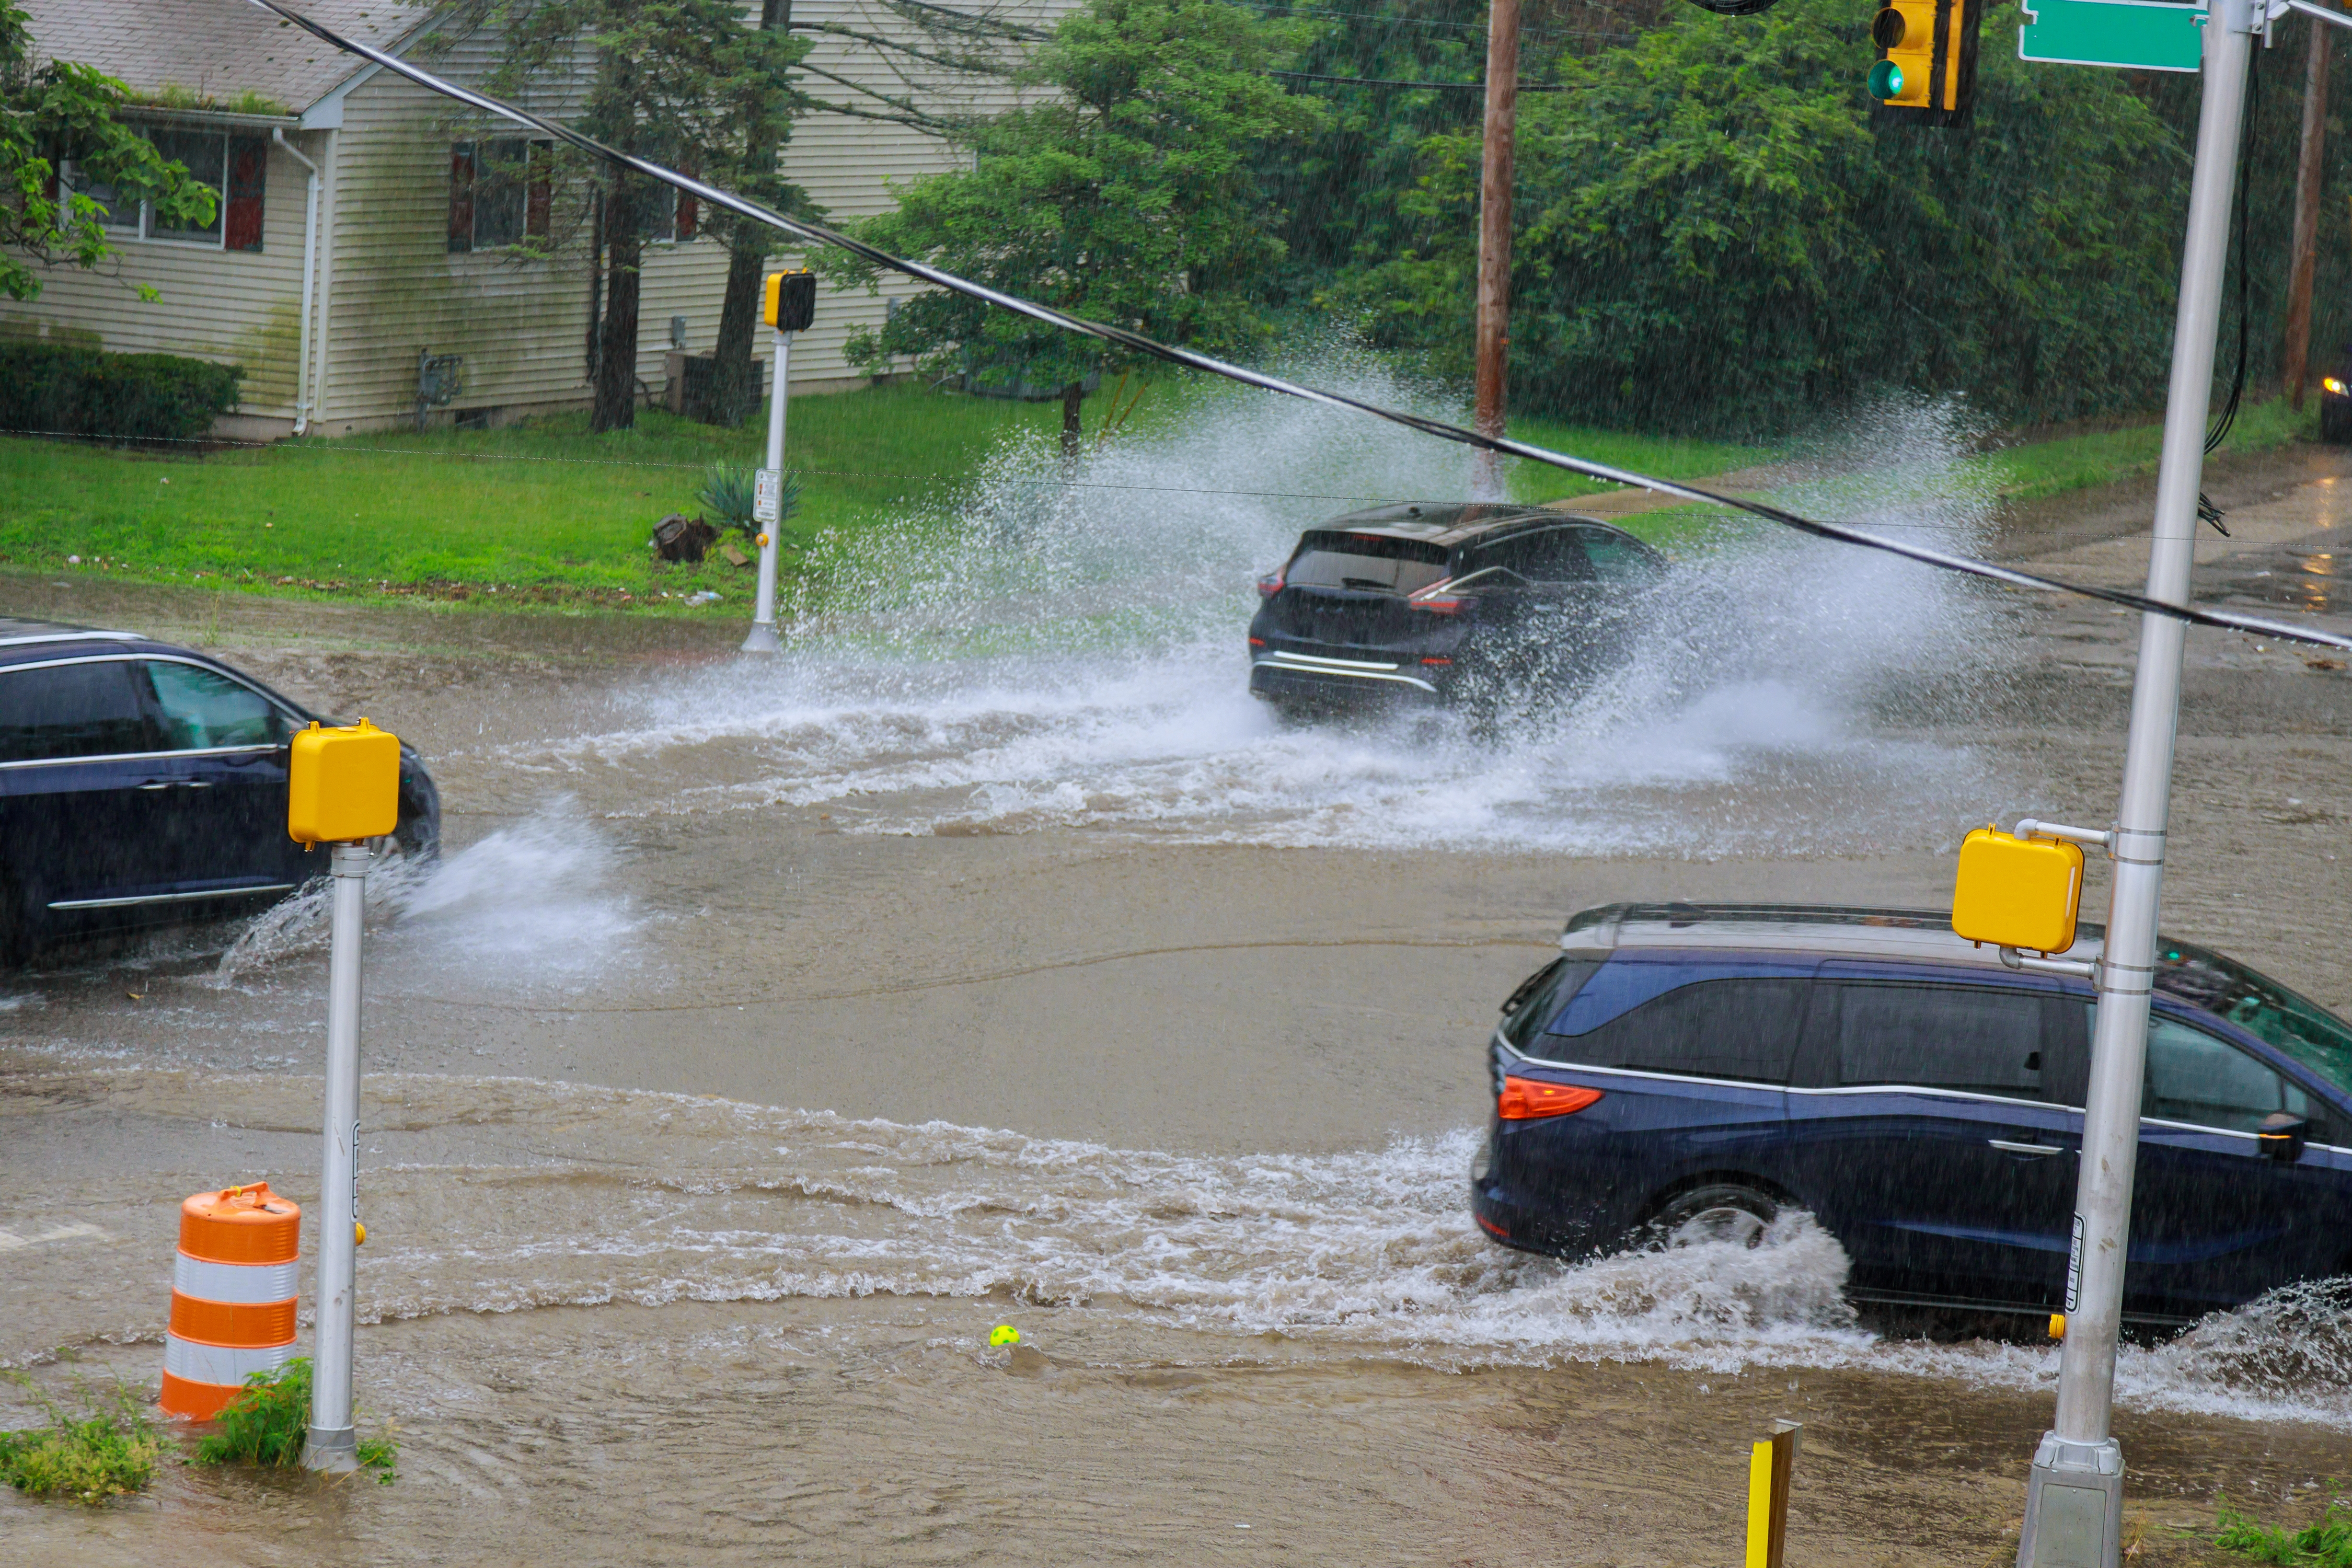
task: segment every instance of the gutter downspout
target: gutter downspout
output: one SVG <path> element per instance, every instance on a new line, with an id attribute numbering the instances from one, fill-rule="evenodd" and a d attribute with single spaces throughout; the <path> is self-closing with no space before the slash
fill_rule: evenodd
<path id="1" fill-rule="evenodd" d="M 305 247 L 302 268 L 301 302 L 298 337 L 298 379 L 293 435 L 305 436 L 310 420 L 310 384 L 311 330 L 318 247 L 320 169 L 287 139 L 282 128 L 273 128 L 272 141 L 305 169 L 306 190 Z"/>

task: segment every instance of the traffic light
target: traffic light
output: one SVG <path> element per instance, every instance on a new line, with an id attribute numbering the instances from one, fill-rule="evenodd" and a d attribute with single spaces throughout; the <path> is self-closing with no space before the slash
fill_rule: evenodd
<path id="1" fill-rule="evenodd" d="M 806 269 L 794 269 L 766 275 L 761 320 L 772 328 L 787 332 L 807 330 L 813 323 L 816 282 L 813 272 Z"/>
<path id="2" fill-rule="evenodd" d="M 1878 56 L 1866 79 L 1867 91 L 1882 104 L 1884 112 L 1933 125 L 1950 126 L 1967 122 L 1974 92 L 1979 16 L 1984 0 L 1886 0 L 1872 22 L 1871 37 Z"/>

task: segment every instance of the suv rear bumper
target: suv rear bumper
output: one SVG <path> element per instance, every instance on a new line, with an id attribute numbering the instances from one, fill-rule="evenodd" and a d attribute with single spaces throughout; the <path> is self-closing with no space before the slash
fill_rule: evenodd
<path id="1" fill-rule="evenodd" d="M 1249 685 L 1252 694 L 1267 700 L 1353 705 L 1374 704 L 1425 704 L 1442 700 L 1443 688 L 1428 670 L 1408 661 L 1352 659 L 1278 649 L 1254 655 Z"/>

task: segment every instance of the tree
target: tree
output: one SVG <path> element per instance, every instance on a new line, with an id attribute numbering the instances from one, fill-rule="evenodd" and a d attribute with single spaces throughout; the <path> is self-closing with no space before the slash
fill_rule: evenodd
<path id="1" fill-rule="evenodd" d="M 163 160 L 149 139 L 115 118 L 129 98 L 125 85 L 82 64 L 58 60 L 37 65 L 26 13 L 9 0 L 0 0 L 0 292 L 19 302 L 37 298 L 43 286 L 36 268 L 62 264 L 94 270 L 114 254 L 102 222 L 106 212 L 93 197 L 62 188 L 58 163 L 67 160 L 92 183 L 110 188 L 119 203 L 150 201 L 168 221 L 197 227 L 211 221 L 218 196 L 179 163 Z M 158 298 L 152 286 L 140 285 L 142 298 Z"/>
<path id="2" fill-rule="evenodd" d="M 1515 395 L 1554 414 L 1627 427 L 1738 429 L 1787 426 L 1872 384 L 1966 391 L 1990 414 L 2041 421 L 2147 405 L 2162 396 L 2186 171 L 2180 138 L 2118 72 L 2027 65 L 1991 47 L 1981 52 L 1975 125 L 1958 132 L 1874 126 L 1858 80 L 1868 18 L 1840 0 L 1784 0 L 1763 16 L 1728 19 L 1685 7 L 1633 46 L 1558 63 L 1559 91 L 1522 100 L 1512 348 Z M 1442 373 L 1467 370 L 1478 152 L 1475 132 L 1424 142 L 1420 183 L 1400 204 L 1419 227 L 1401 252 L 1357 270 L 1328 298 L 1361 310 L 1381 341 L 1423 351 Z M 2007 7 L 1986 18 L 1989 37 L 2016 21 Z"/>
<path id="3" fill-rule="evenodd" d="M 1044 100 L 961 129 L 957 137 L 977 155 L 974 170 L 922 177 L 898 190 L 898 208 L 866 221 L 856 231 L 867 242 L 1086 317 L 1223 353 L 1245 347 L 1271 331 L 1257 284 L 1281 258 L 1280 217 L 1255 168 L 1263 149 L 1309 133 L 1324 118 L 1320 104 L 1291 94 L 1269 72 L 1297 47 L 1300 28 L 1217 0 L 1093 0 L 1064 19 L 1015 80 L 1054 90 Z M 853 361 L 876 368 L 897 357 L 1064 389 L 1066 441 L 1075 442 L 1078 388 L 1115 353 L 1101 345 L 950 293 L 933 291 L 905 301 L 881 329 L 855 334 L 847 348 Z M 871 268 L 836 261 L 835 276 L 871 282 Z"/>
<path id="4" fill-rule="evenodd" d="M 783 178 L 780 162 L 791 136 L 793 113 L 808 100 L 792 88 L 782 68 L 801 62 L 809 49 L 808 40 L 789 38 L 793 25 L 792 0 L 762 0 L 760 29 L 785 41 L 768 55 L 776 70 L 772 77 L 746 76 L 735 111 L 741 152 L 736 161 L 743 195 L 762 204 L 810 216 L 818 216 L 805 193 Z M 714 353 L 712 403 L 719 419 L 730 425 L 740 423 L 753 408 L 757 384 L 752 351 L 760 304 L 764 262 L 779 237 L 772 227 L 740 217 L 730 228 L 730 259 Z"/>
<path id="5" fill-rule="evenodd" d="M 579 49 L 593 51 L 593 62 L 579 121 L 581 129 L 615 149 L 701 174 L 724 187 L 774 174 L 775 99 L 803 47 L 781 28 L 749 26 L 736 0 L 446 0 L 447 37 L 492 27 L 504 40 L 492 85 L 511 94 L 533 79 L 573 70 Z M 606 165 L 595 174 L 592 247 L 601 253 L 604 277 L 594 359 L 591 429 L 599 432 L 633 426 L 635 409 L 640 270 L 645 243 L 665 212 L 679 211 L 671 189 L 620 166 Z"/>

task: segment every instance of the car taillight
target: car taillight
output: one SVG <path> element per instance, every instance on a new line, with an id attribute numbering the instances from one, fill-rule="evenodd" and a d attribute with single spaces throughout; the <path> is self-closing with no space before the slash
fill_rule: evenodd
<path id="1" fill-rule="evenodd" d="M 1255 648 L 1262 648 L 1267 646 L 1266 639 L 1252 637 L 1247 639 L 1248 646 Z"/>
<path id="2" fill-rule="evenodd" d="M 1448 584 L 1441 582 L 1421 590 L 1408 596 L 1406 601 L 1408 607 L 1434 614 L 1451 616 L 1459 614 L 1470 602 L 1468 597 L 1450 590 Z"/>
<path id="3" fill-rule="evenodd" d="M 1502 1092 L 1497 1100 L 1497 1115 L 1504 1120 L 1530 1120 L 1574 1113 L 1584 1110 L 1604 1097 L 1601 1090 L 1578 1086 L 1555 1084 L 1506 1075 Z"/>
<path id="4" fill-rule="evenodd" d="M 1278 570 L 1257 578 L 1257 586 L 1262 597 L 1271 597 L 1283 589 L 1285 572 Z"/>
<path id="5" fill-rule="evenodd" d="M 1424 667 L 1450 667 L 1453 661 L 1450 658 L 1439 657 L 1425 657 L 1420 659 L 1421 665 Z"/>

